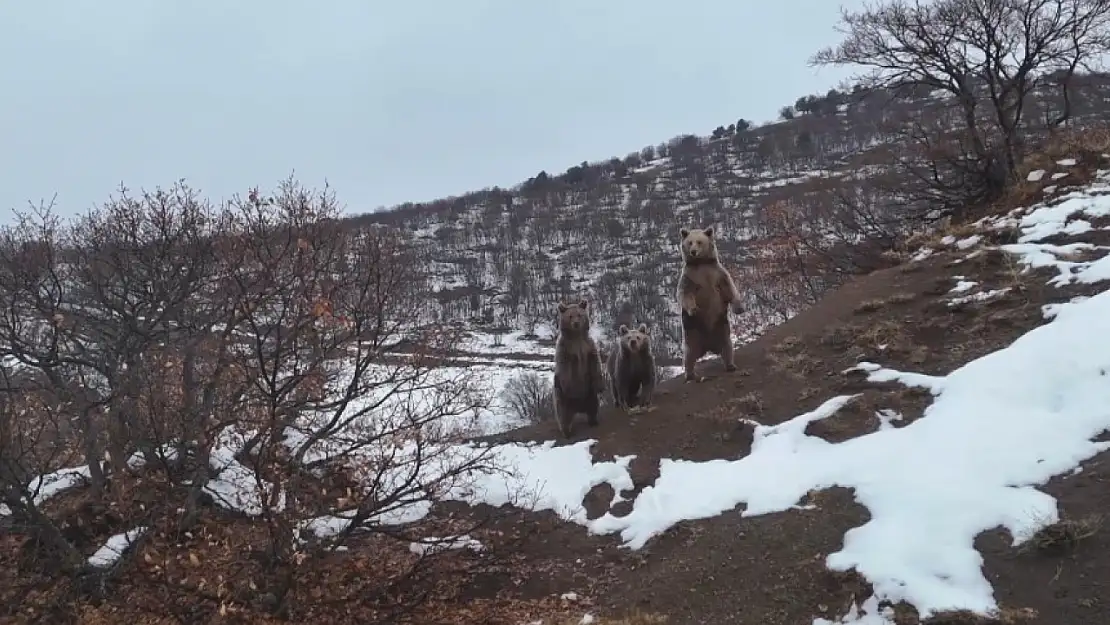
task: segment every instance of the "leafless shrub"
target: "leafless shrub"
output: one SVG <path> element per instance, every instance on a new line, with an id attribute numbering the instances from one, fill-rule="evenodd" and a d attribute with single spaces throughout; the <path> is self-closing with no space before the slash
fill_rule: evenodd
<path id="1" fill-rule="evenodd" d="M 82 462 L 92 498 L 124 501 L 135 487 L 161 489 L 155 505 L 123 506 L 113 513 L 122 529 L 153 528 L 153 532 L 188 531 L 223 507 L 250 527 L 214 548 L 259 550 L 266 554 L 249 590 L 277 614 L 296 613 L 306 599 L 298 590 L 317 561 L 361 532 L 395 544 L 427 540 L 437 521 L 421 521 L 433 501 L 466 494 L 477 476 L 501 470 L 495 450 L 460 445 L 486 403 L 467 370 L 441 368 L 462 337 L 430 318 L 425 301 L 427 272 L 418 250 L 388 229 L 343 229 L 334 196 L 286 181 L 272 199 L 252 193 L 217 207 L 202 201 L 184 184 L 131 198 L 126 192 L 65 227 L 46 209 L 28 214 L 0 233 L 0 496 L 15 521 L 44 546 L 62 574 L 86 579 L 91 567 L 81 554 L 86 547 L 63 534 L 36 494 L 37 476 Z M 410 558 L 403 547 L 377 590 L 381 615 L 407 609 L 433 579 L 437 549 Z M 472 526 L 456 522 L 451 531 L 467 533 L 485 520 L 477 516 Z M 193 596 L 210 600 L 200 579 Z M 409 585 L 402 594 L 393 587 L 400 577 Z M 110 569 L 113 576 L 128 568 L 122 563 Z M 145 473 L 140 483 L 128 476 Z"/>
<path id="2" fill-rule="evenodd" d="M 523 372 L 512 378 L 506 385 L 502 392 L 503 399 L 512 417 L 524 423 L 539 423 L 553 418 L 553 395 L 551 378 L 534 372 Z"/>

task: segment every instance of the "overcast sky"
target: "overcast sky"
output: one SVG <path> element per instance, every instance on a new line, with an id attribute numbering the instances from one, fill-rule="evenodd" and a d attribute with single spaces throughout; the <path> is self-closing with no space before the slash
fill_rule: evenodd
<path id="1" fill-rule="evenodd" d="M 106 199 L 121 182 L 132 188 L 168 185 L 181 177 L 215 199 L 259 185 L 266 189 L 291 173 L 313 187 L 329 181 L 350 213 L 496 186 L 510 186 L 544 169 L 555 174 L 578 162 L 620 156 L 686 132 L 705 134 L 740 117 L 763 122 L 801 95 L 829 89 L 847 74 L 846 70 L 808 68 L 806 60 L 817 48 L 836 42 L 837 1 L 817 0 L 743 2 L 736 0 L 335 0 L 252 0 L 188 2 L 165 0 L 73 0 L 69 2 L 3 2 L 0 13 L 0 221 L 9 221 L 12 208 L 57 194 L 59 211 L 72 215 Z"/>

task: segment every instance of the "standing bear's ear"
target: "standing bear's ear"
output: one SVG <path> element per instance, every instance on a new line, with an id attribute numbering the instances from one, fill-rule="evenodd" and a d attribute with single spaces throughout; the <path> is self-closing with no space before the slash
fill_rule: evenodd
<path id="1" fill-rule="evenodd" d="M 628 334 L 629 330 L 628 326 L 624 324 L 621 324 L 618 329 L 618 334 L 621 336 Z"/>
<path id="2" fill-rule="evenodd" d="M 581 299 L 578 304 L 579 307 L 583 309 L 588 309 L 589 304 L 587 300 L 585 299 Z"/>
<path id="3" fill-rule="evenodd" d="M 680 229 L 680 234 L 681 238 L 686 238 L 689 234 L 690 230 L 684 227 Z"/>
<path id="4" fill-rule="evenodd" d="M 708 226 L 710 227 L 704 229 L 703 231 L 706 236 L 710 238 L 714 237 L 714 226 Z"/>
<path id="5" fill-rule="evenodd" d="M 558 312 L 561 313 L 565 313 L 568 308 L 568 307 L 565 303 L 561 302 L 558 305 Z"/>
<path id="6" fill-rule="evenodd" d="M 647 325 L 643 323 L 641 323 L 637 328 L 638 332 L 646 334 L 648 330 Z"/>

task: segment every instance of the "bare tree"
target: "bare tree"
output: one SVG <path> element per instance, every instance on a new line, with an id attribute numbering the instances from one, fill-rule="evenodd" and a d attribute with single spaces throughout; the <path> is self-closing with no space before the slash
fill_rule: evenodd
<path id="1" fill-rule="evenodd" d="M 960 133 L 952 138 L 972 159 L 960 169 L 976 171 L 975 181 L 964 181 L 966 199 L 987 200 L 997 196 L 1014 178 L 1025 149 L 1028 121 L 1024 115 L 1030 96 L 1039 90 L 1061 88 L 1066 99 L 1073 74 L 1080 69 L 1090 70 L 1110 47 L 1110 0 L 898 0 L 868 5 L 857 11 L 843 10 L 838 30 L 846 37 L 839 45 L 819 51 L 810 62 L 817 65 L 859 65 L 866 70 L 857 77 L 866 87 L 885 89 L 897 93 L 919 93 L 922 87 L 948 94 L 958 114 Z M 946 185 L 965 172 L 937 173 Z M 945 160 L 950 163 L 966 161 L 965 154 L 948 153 Z M 1060 124 L 1072 114 L 1069 106 L 1053 123 Z"/>

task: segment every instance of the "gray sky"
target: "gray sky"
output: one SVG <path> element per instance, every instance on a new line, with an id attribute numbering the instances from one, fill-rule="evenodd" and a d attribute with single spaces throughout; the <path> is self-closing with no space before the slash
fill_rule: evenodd
<path id="1" fill-rule="evenodd" d="M 106 199 L 122 181 L 131 189 L 168 185 L 180 177 L 216 199 L 257 185 L 267 189 L 292 172 L 311 187 L 329 181 L 350 213 L 496 186 L 510 186 L 544 169 L 557 174 L 576 163 L 623 155 L 682 133 L 706 134 L 741 117 L 763 122 L 801 95 L 833 87 L 848 71 L 808 68 L 805 61 L 817 48 L 836 42 L 837 3 L 827 0 L 784 0 L 754 3 L 735 0 L 411 0 L 387 3 L 373 0 L 252 0 L 189 2 L 158 0 L 77 0 L 70 2 L 4 2 L 0 10 L 0 223 L 10 220 L 11 209 L 58 194 L 59 212 L 72 215 Z"/>

